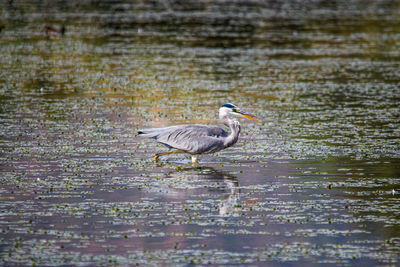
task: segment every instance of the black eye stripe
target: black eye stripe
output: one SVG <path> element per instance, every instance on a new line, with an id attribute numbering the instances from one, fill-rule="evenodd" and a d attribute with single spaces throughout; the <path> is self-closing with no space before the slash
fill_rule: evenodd
<path id="1" fill-rule="evenodd" d="M 222 107 L 231 108 L 232 109 L 237 108 L 235 106 L 229 103 L 227 104 L 222 105 Z"/>

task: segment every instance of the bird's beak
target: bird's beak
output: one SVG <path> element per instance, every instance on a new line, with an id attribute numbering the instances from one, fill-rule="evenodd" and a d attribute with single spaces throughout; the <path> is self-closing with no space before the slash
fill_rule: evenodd
<path id="1" fill-rule="evenodd" d="M 261 120 L 256 116 L 252 114 L 241 110 L 237 110 L 238 115 L 239 115 L 246 118 L 259 122 L 261 122 Z"/>

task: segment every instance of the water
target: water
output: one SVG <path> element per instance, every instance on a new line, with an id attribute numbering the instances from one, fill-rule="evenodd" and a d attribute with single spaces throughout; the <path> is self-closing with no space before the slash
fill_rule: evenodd
<path id="1" fill-rule="evenodd" d="M 5 26 L 0 33 L 0 260 L 3 265 L 112 265 L 145 264 L 149 265 L 236 264 L 284 266 L 352 265 L 396 266 L 400 260 L 400 89 L 400 10 L 398 1 L 274 1 L 199 1 L 133 1 L 128 3 L 116 1 L 96 3 L 89 1 L 1 1 L 0 24 Z M 179 154 L 163 158 L 158 165 L 152 162 L 152 154 L 166 150 L 161 146 L 136 137 L 137 129 L 187 123 L 217 124 L 217 108 L 229 101 L 263 118 L 263 124 L 243 121 L 241 137 L 235 146 L 219 153 L 200 157 L 200 166 L 192 166 L 189 158 Z M 58 30 L 65 24 L 65 37 L 57 33 L 44 34 L 46 24 Z"/>

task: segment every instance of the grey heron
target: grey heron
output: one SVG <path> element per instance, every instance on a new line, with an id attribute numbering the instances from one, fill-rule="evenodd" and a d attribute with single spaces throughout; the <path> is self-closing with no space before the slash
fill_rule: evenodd
<path id="1" fill-rule="evenodd" d="M 239 122 L 236 120 L 229 118 L 230 115 L 241 116 L 258 122 L 262 122 L 256 116 L 242 110 L 236 106 L 230 103 L 222 105 L 219 109 L 219 119 L 225 126 L 229 127 L 231 132 L 229 133 L 219 126 L 195 124 L 191 124 L 179 125 L 161 128 L 142 129 L 138 131 L 138 136 L 147 137 L 175 150 L 168 152 L 155 154 L 153 158 L 156 162 L 160 156 L 162 156 L 177 153 L 188 153 L 192 155 L 192 162 L 197 164 L 199 155 L 202 154 L 214 153 L 231 146 L 237 142 L 241 128 Z"/>

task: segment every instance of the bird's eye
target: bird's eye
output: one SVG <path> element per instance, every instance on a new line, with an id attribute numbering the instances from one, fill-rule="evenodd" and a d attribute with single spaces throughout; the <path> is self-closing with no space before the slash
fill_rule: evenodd
<path id="1" fill-rule="evenodd" d="M 237 109 L 233 108 L 232 110 L 233 112 L 237 112 Z"/>

